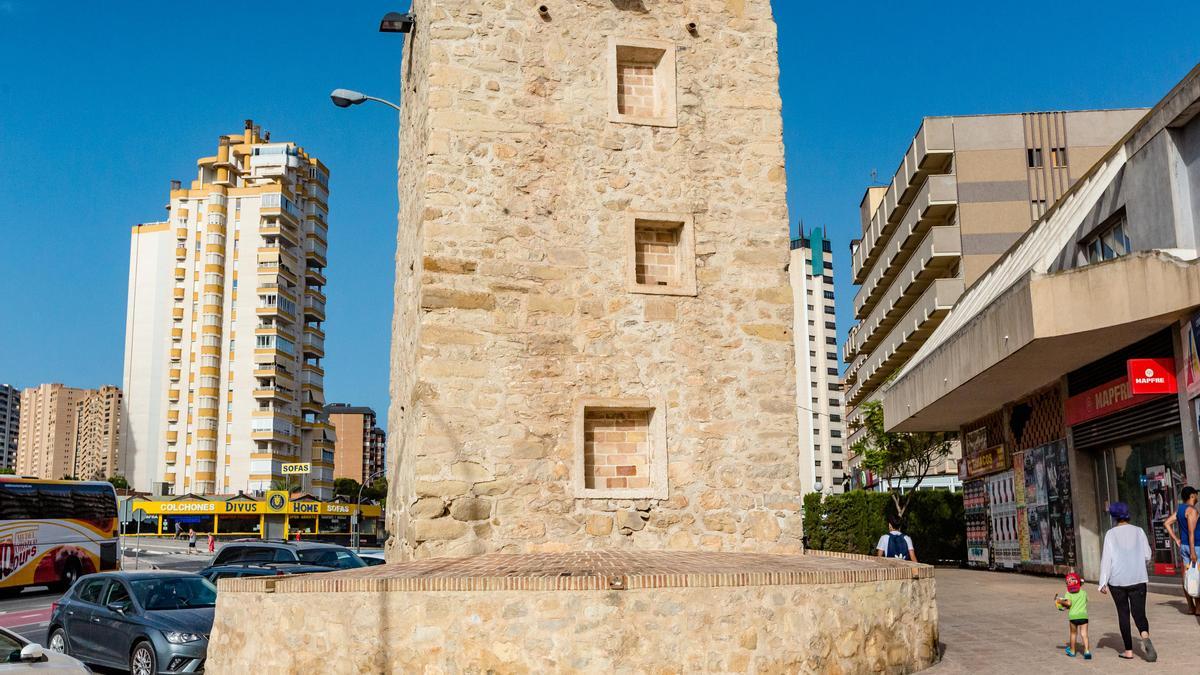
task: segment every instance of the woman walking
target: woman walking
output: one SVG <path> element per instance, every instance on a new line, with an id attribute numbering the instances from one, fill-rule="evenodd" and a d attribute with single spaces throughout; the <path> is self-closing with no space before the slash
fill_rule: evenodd
<path id="1" fill-rule="evenodd" d="M 1112 595 L 1117 610 L 1119 626 L 1125 650 L 1119 657 L 1126 659 L 1133 659 L 1130 614 L 1139 631 L 1146 661 L 1156 661 L 1157 654 L 1150 639 L 1148 623 L 1145 610 L 1148 578 L 1146 564 L 1151 558 L 1151 550 L 1144 530 L 1129 523 L 1130 517 L 1128 506 L 1122 502 L 1115 502 L 1109 506 L 1108 512 L 1117 524 L 1105 534 L 1098 586 L 1101 593 Z"/>

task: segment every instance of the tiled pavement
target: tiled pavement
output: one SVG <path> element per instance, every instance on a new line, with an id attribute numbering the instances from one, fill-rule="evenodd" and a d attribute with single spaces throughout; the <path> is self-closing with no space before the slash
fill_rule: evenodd
<path id="1" fill-rule="evenodd" d="M 1064 591 L 1061 581 L 1046 577 L 940 568 L 936 572 L 941 641 L 945 652 L 941 663 L 926 671 L 930 675 L 1040 673 L 1195 672 L 1200 665 L 1200 619 L 1183 613 L 1186 608 L 1182 597 L 1150 593 L 1147 605 L 1150 633 L 1159 655 L 1158 663 L 1145 663 L 1135 638 L 1136 660 L 1128 661 L 1117 658 L 1122 646 L 1111 596 L 1100 594 L 1093 583 L 1087 584 L 1093 661 L 1067 658 L 1061 648 L 1068 635 L 1066 615 L 1055 610 L 1053 602 L 1054 593 Z"/>

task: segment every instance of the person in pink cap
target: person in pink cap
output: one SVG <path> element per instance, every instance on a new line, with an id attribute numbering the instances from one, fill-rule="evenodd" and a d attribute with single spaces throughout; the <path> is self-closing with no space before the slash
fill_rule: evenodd
<path id="1" fill-rule="evenodd" d="M 1092 660 L 1088 635 L 1088 597 L 1086 592 L 1083 588 L 1083 579 L 1077 574 L 1072 572 L 1067 574 L 1065 579 L 1067 591 L 1063 597 L 1056 597 L 1056 605 L 1060 611 L 1068 610 L 1069 634 L 1069 639 L 1065 654 L 1070 657 L 1074 657 L 1078 653 L 1077 646 L 1082 643 L 1082 652 L 1085 660 Z"/>

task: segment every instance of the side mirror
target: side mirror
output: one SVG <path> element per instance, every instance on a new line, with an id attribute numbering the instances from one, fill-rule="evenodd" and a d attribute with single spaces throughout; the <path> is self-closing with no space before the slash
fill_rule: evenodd
<path id="1" fill-rule="evenodd" d="M 38 644 L 32 643 L 23 647 L 20 653 L 20 661 L 25 662 L 40 662 L 48 660 L 44 653 L 43 647 Z"/>
<path id="2" fill-rule="evenodd" d="M 112 611 L 125 616 L 129 611 L 131 607 L 130 603 L 127 601 L 116 601 L 108 604 L 107 608 Z"/>

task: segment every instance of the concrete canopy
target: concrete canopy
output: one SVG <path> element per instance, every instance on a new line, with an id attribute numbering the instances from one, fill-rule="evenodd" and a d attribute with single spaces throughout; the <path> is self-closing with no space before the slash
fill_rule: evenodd
<path id="1" fill-rule="evenodd" d="M 886 426 L 892 431 L 952 431 L 1062 377 L 1069 372 L 1175 323 L 1200 305 L 1200 262 L 1183 260 L 1165 251 L 1149 251 L 1055 274 L 1027 273 L 927 356 L 909 368 L 888 388 L 884 403 Z"/>

